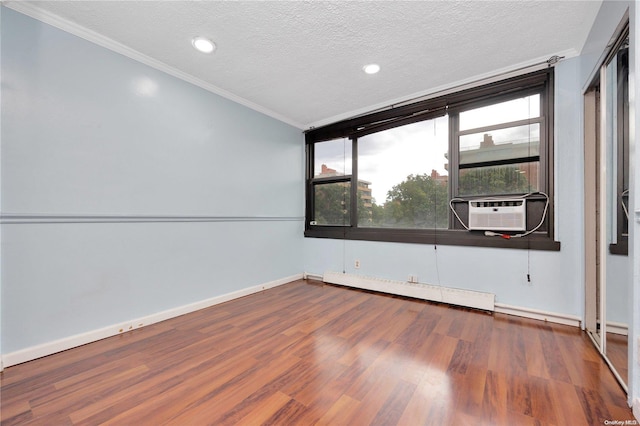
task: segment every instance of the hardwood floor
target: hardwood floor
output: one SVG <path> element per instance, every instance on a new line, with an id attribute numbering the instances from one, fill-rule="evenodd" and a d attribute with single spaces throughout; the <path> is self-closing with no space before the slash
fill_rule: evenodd
<path id="1" fill-rule="evenodd" d="M 209 424 L 234 425 L 281 424 L 312 425 L 419 425 L 507 424 L 512 425 L 603 425 L 605 420 L 633 420 L 625 395 L 585 334 L 576 328 L 350 289 L 309 281 L 299 281 L 37 360 L 8 368 L 1 374 L 1 425 L 25 424 L 190 425 Z"/>
<path id="2" fill-rule="evenodd" d="M 607 333 L 607 338 L 606 348 L 607 356 L 620 376 L 623 381 L 628 385 L 628 338 L 626 335 L 622 335 L 611 333 Z"/>

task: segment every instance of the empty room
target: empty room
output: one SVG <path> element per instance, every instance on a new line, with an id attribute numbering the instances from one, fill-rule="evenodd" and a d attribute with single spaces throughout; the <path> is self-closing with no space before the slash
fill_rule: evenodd
<path id="1" fill-rule="evenodd" d="M 640 12 L 635 1 L 524 1 L 2 1 L 0 7 L 0 420 L 3 425 L 113 424 L 344 425 L 632 425 L 640 419 L 640 205 L 640 178 L 635 134 L 640 125 L 638 65 Z"/>

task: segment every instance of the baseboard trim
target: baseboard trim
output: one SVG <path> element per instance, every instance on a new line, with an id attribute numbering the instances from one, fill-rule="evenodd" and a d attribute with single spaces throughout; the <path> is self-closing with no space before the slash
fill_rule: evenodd
<path id="1" fill-rule="evenodd" d="M 301 273 L 222 295 L 167 310 L 132 320 L 113 325 L 34 346 L 10 353 L 1 355 L 0 367 L 8 367 L 29 361 L 113 336 L 199 310 L 285 284 L 303 278 L 303 274 Z"/>
<path id="2" fill-rule="evenodd" d="M 314 280 L 321 281 L 323 280 L 323 276 L 321 275 L 312 274 L 308 273 L 305 272 L 303 275 L 303 279 L 310 279 Z"/>
<path id="3" fill-rule="evenodd" d="M 627 336 L 628 334 L 628 325 L 623 323 L 617 322 L 612 322 L 610 321 L 606 323 L 606 332 L 609 333 L 617 334 Z"/>
<path id="4" fill-rule="evenodd" d="M 581 327 L 581 319 L 576 316 L 551 312 L 529 308 L 509 305 L 501 303 L 495 303 L 495 312 L 527 318 L 545 321 L 577 327 Z"/>
<path id="5" fill-rule="evenodd" d="M 373 291 L 409 297 L 467 307 L 490 311 L 494 310 L 495 295 L 490 293 L 444 287 L 419 283 L 413 283 L 351 274 L 332 272 L 328 271 L 323 274 L 323 281 L 329 283 L 341 285 Z"/>

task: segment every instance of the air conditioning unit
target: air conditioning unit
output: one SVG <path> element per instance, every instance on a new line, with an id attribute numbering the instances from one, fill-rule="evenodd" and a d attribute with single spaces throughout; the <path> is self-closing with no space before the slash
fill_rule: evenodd
<path id="1" fill-rule="evenodd" d="M 516 199 L 479 199 L 469 201 L 469 230 L 475 230 L 512 231 L 526 231 L 526 200 L 521 198 Z"/>

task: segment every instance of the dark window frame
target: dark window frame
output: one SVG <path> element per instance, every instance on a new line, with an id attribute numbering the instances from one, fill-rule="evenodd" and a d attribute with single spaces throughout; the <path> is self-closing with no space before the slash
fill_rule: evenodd
<path id="1" fill-rule="evenodd" d="M 623 255 L 628 255 L 628 231 L 629 219 L 623 207 L 623 203 L 628 207 L 629 173 L 629 76 L 629 51 L 628 46 L 629 28 L 627 24 L 612 51 L 613 56 L 604 62 L 606 67 L 611 61 L 617 61 L 616 90 L 616 98 L 617 120 L 615 124 L 617 128 L 617 156 L 616 161 L 617 165 L 616 188 L 616 242 L 609 245 L 610 254 Z M 625 42 L 627 47 L 623 49 Z"/>
<path id="2" fill-rule="evenodd" d="M 307 131 L 305 136 L 306 146 L 306 206 L 305 237 L 375 241 L 527 249 L 559 251 L 560 243 L 554 240 L 553 176 L 554 160 L 553 156 L 554 84 L 553 67 L 546 69 L 430 99 L 376 112 Z M 548 195 L 549 203 L 545 221 L 540 230 L 522 238 L 506 239 L 486 236 L 480 231 L 466 231 L 449 212 L 449 228 L 415 229 L 366 228 L 357 226 L 357 190 L 358 172 L 357 137 L 412 123 L 442 116 L 449 114 L 449 199 L 458 198 L 469 200 L 482 197 L 472 196 L 460 198 L 457 194 L 458 154 L 457 121 L 460 112 L 536 93 L 541 93 L 541 120 L 541 133 L 539 161 L 540 190 Z M 352 162 L 351 175 L 335 177 L 341 179 L 349 178 L 351 183 L 350 226 L 312 225 L 314 208 L 313 197 L 314 186 L 331 178 L 316 178 L 314 171 L 314 147 L 316 143 L 333 140 L 346 137 L 352 142 Z M 541 219 L 545 203 L 545 197 L 533 195 L 527 203 L 527 229 L 533 229 Z M 456 211 L 464 221 L 468 221 L 467 202 L 455 204 Z M 456 128 L 452 132 L 452 120 Z"/>

